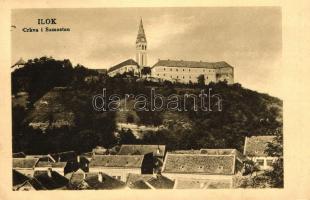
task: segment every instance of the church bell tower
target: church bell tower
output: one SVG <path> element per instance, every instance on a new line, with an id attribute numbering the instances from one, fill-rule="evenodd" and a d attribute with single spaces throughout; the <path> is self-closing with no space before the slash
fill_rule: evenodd
<path id="1" fill-rule="evenodd" d="M 145 34 L 142 21 L 142 19 L 141 17 L 139 28 L 137 37 L 136 42 L 136 61 L 139 65 L 142 68 L 146 66 L 147 66 L 147 43 Z"/>

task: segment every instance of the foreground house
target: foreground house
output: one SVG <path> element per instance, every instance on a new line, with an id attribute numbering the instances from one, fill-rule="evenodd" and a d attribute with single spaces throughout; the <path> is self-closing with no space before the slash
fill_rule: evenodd
<path id="1" fill-rule="evenodd" d="M 179 188 L 186 189 L 197 188 L 229 188 L 233 187 L 233 178 L 235 174 L 241 172 L 243 168 L 243 159 L 236 150 L 226 149 L 228 150 L 218 150 L 203 149 L 205 150 L 200 150 L 200 154 L 196 152 L 192 154 L 182 153 L 167 153 L 165 159 L 164 164 L 162 170 L 162 175 L 167 177 L 175 181 L 174 188 L 178 189 Z"/>
<path id="2" fill-rule="evenodd" d="M 102 172 L 106 174 L 124 182 L 125 182 L 127 177 L 129 173 L 142 174 L 148 173 L 152 173 L 152 161 L 147 160 L 143 155 L 97 155 L 93 156 L 89 164 L 89 172 L 92 173 L 97 173 Z"/>
<path id="3" fill-rule="evenodd" d="M 126 183 L 127 186 L 132 189 L 172 189 L 174 186 L 174 181 L 170 180 L 170 179 L 161 175 L 157 175 L 137 174 L 128 174 L 127 180 Z"/>
<path id="4" fill-rule="evenodd" d="M 66 170 L 67 162 L 52 162 L 44 161 L 40 161 L 36 164 L 35 169 L 35 171 L 47 171 L 51 169 L 56 172 L 63 176 L 66 174 Z"/>
<path id="5" fill-rule="evenodd" d="M 13 169 L 17 171 L 26 176 L 33 177 L 34 171 L 36 165 L 39 160 L 38 158 L 13 158 Z"/>
<path id="6" fill-rule="evenodd" d="M 250 159 L 258 164 L 260 169 L 263 170 L 267 170 L 272 168 L 273 162 L 278 158 L 276 157 L 268 156 L 267 152 L 266 154 L 266 150 L 267 148 L 269 143 L 273 143 L 276 136 L 254 136 L 250 137 L 246 137 L 245 140 L 244 151 L 244 155 Z"/>
<path id="7" fill-rule="evenodd" d="M 78 171 L 74 172 L 68 177 L 69 181 L 68 188 L 74 190 L 93 189 L 97 190 L 98 189 L 119 189 L 124 188 L 126 187 L 125 183 L 104 173 L 100 172 L 96 173 L 87 173 L 79 169 Z"/>

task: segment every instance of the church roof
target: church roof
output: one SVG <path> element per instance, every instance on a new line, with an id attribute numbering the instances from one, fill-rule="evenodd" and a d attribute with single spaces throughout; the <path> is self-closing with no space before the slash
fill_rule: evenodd
<path id="1" fill-rule="evenodd" d="M 146 42 L 146 38 L 143 26 L 142 18 L 141 17 L 138 33 L 136 43 L 141 42 Z"/>
<path id="2" fill-rule="evenodd" d="M 121 68 L 128 65 L 134 65 L 139 66 L 137 62 L 136 63 L 133 59 L 129 59 L 116 65 L 110 68 L 109 68 L 108 72 L 110 72 Z"/>
<path id="3" fill-rule="evenodd" d="M 156 67 L 156 66 L 175 67 L 180 67 L 199 68 L 204 68 L 213 69 L 227 67 L 231 67 L 231 68 L 233 67 L 224 61 L 216 62 L 211 62 L 195 61 L 191 61 L 175 60 L 171 60 L 167 59 L 169 60 L 159 60 L 152 68 Z"/>

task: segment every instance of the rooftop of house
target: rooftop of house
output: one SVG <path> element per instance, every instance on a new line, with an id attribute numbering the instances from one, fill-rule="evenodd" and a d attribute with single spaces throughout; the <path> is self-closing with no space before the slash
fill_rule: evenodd
<path id="1" fill-rule="evenodd" d="M 40 158 L 13 158 L 13 168 L 34 168 L 37 163 L 39 159 Z"/>
<path id="2" fill-rule="evenodd" d="M 247 159 L 246 158 L 242 153 L 241 154 L 238 150 L 234 149 L 200 149 L 200 151 L 198 151 L 202 154 L 213 155 L 235 155 L 237 160 L 238 159 L 241 163 L 242 162 Z"/>
<path id="3" fill-rule="evenodd" d="M 138 63 L 132 59 L 129 59 L 116 65 L 111 67 L 111 68 L 108 69 L 108 72 L 112 72 L 113 71 L 121 68 L 128 65 L 137 65 L 135 66 L 139 67 Z"/>
<path id="4" fill-rule="evenodd" d="M 27 155 L 23 152 L 15 152 L 17 153 L 13 153 L 13 158 L 25 158 L 26 156 Z"/>
<path id="5" fill-rule="evenodd" d="M 220 180 L 216 180 L 198 179 L 178 179 L 175 183 L 175 184 L 174 188 L 177 189 L 213 189 L 217 188 L 219 189 L 230 188 L 231 184 L 230 180 L 226 180 L 224 179 Z"/>
<path id="6" fill-rule="evenodd" d="M 162 156 L 163 157 L 165 153 L 165 145 L 131 145 L 127 144 L 129 145 L 122 145 L 118 153 L 118 155 L 144 155 L 149 153 L 153 153 L 153 155 L 160 156 Z"/>
<path id="7" fill-rule="evenodd" d="M 17 186 L 16 190 L 20 190 L 20 188 L 25 187 L 31 187 L 35 190 L 45 190 L 48 188 L 45 188 L 36 178 L 32 178 L 26 181 L 22 184 Z"/>
<path id="8" fill-rule="evenodd" d="M 37 162 L 36 167 L 44 167 L 59 168 L 65 168 L 67 164 L 67 162 L 54 162 L 42 161 L 38 161 L 38 164 Z"/>
<path id="9" fill-rule="evenodd" d="M 276 136 L 253 136 L 251 137 L 247 137 L 245 138 L 244 153 L 245 156 L 255 157 L 259 157 L 261 156 L 263 157 L 268 156 L 266 152 L 267 147 L 269 143 L 273 143 Z"/>
<path id="10" fill-rule="evenodd" d="M 223 61 L 217 62 L 213 62 L 195 61 L 191 61 L 175 60 L 171 60 L 167 59 L 169 60 L 157 60 L 159 61 L 155 64 L 154 64 L 152 68 L 159 66 L 172 67 L 177 67 L 196 68 L 202 68 L 215 69 L 219 68 L 228 67 L 233 68 L 232 66 L 227 63 Z"/>
<path id="11" fill-rule="evenodd" d="M 125 187 L 125 183 L 110 176 L 104 173 L 99 173 L 101 174 L 95 173 L 87 173 L 85 179 L 84 179 L 87 184 L 90 188 L 91 189 L 120 189 Z M 101 176 L 101 181 L 99 177 L 99 176 Z"/>
<path id="12" fill-rule="evenodd" d="M 162 170 L 162 173 L 173 173 L 190 174 L 190 173 L 194 174 L 217 175 L 233 175 L 235 172 L 235 155 L 218 155 L 196 154 L 177 154 L 167 153 Z"/>
<path id="13" fill-rule="evenodd" d="M 68 179 L 65 178 L 65 177 L 54 171 L 35 171 L 34 176 L 44 187 L 50 190 L 51 189 L 56 189 L 64 187 L 68 184 Z"/>
<path id="14" fill-rule="evenodd" d="M 174 181 L 173 181 L 168 178 L 161 175 L 157 175 L 143 174 L 137 174 L 129 173 L 127 177 L 127 179 L 126 184 L 127 184 L 129 188 L 136 189 L 148 189 L 152 188 L 157 189 L 172 189 L 174 185 Z"/>
<path id="15" fill-rule="evenodd" d="M 30 178 L 19 172 L 15 170 L 12 170 L 13 172 L 12 171 L 13 175 L 13 186 L 22 184 L 26 181 L 30 179 Z"/>
<path id="16" fill-rule="evenodd" d="M 102 167 L 121 168 L 141 168 L 144 157 L 143 155 L 94 155 L 91 160 L 89 164 L 89 168 L 98 167 Z"/>
<path id="17" fill-rule="evenodd" d="M 76 161 L 77 157 L 77 154 L 73 151 L 65 151 L 67 152 L 62 152 L 51 154 L 50 155 L 52 156 L 55 161 L 62 162 L 72 161 Z"/>

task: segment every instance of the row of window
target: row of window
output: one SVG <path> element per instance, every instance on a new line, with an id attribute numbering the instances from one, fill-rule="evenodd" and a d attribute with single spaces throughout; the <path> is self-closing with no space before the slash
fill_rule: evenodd
<path id="1" fill-rule="evenodd" d="M 190 71 L 192 70 L 189 68 L 188 67 L 186 71 L 186 67 L 185 69 L 183 68 L 182 70 L 176 67 L 175 66 L 175 71 L 180 71 L 178 70 L 186 72 L 185 71 L 191 72 Z M 203 72 L 210 72 L 213 70 L 208 69 L 210 70 L 203 69 Z M 172 70 L 173 72 L 173 67 L 171 67 L 167 68 L 167 72 L 169 68 L 171 72 Z M 163 70 L 166 71 L 166 69 L 164 66 Z"/>
<path id="2" fill-rule="evenodd" d="M 184 79 L 187 77 L 185 76 L 174 76 L 170 75 L 170 78 L 174 78 L 179 79 L 180 78 Z M 189 79 L 193 78 L 190 76 L 188 76 L 188 80 Z M 205 76 L 205 79 L 208 79 L 208 76 Z M 157 74 L 158 78 L 160 75 L 160 74 Z M 166 76 L 166 74 L 162 74 L 164 76 Z M 195 78 L 196 78 L 198 77 L 193 77 Z"/>
<path id="3" fill-rule="evenodd" d="M 264 166 L 265 159 L 258 159 L 255 161 L 259 164 L 257 165 Z M 266 159 L 266 165 L 268 166 L 272 166 L 273 162 L 273 159 Z"/>

